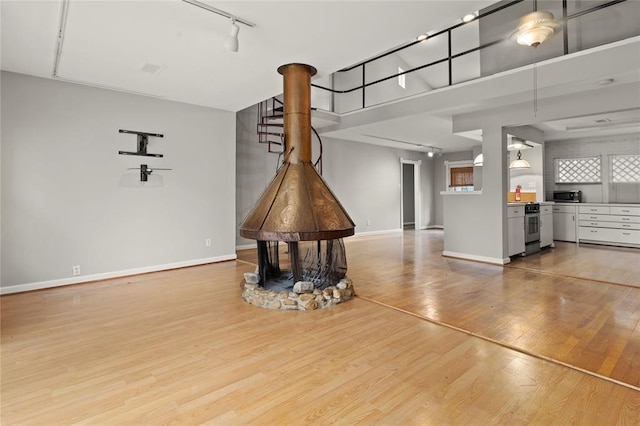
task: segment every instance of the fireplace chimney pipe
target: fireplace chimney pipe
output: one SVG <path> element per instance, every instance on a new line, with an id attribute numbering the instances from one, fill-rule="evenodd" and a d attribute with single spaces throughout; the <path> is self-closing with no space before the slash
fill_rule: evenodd
<path id="1" fill-rule="evenodd" d="M 295 63 L 280 66 L 277 71 L 283 76 L 284 124 L 285 145 L 289 152 L 285 153 L 288 157 L 287 161 L 291 164 L 297 164 L 301 162 L 311 163 L 311 120 L 310 89 L 311 77 L 318 72 L 314 67 L 308 65 Z"/>

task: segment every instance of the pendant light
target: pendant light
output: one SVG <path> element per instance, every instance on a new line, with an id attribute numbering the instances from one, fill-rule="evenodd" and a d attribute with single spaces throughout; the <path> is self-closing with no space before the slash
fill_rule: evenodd
<path id="1" fill-rule="evenodd" d="M 517 155 L 518 158 L 512 162 L 511 163 L 509 167 L 511 169 L 520 169 L 531 168 L 531 165 L 525 160 L 521 158 L 521 152 L 519 149 Z"/>
<path id="2" fill-rule="evenodd" d="M 524 16 L 521 20 L 515 35 L 516 40 L 518 44 L 534 47 L 538 46 L 548 39 L 553 36 L 560 26 L 551 12 L 545 11 L 539 11 L 535 10 L 535 11 Z M 537 10 L 537 5 L 533 8 Z"/>
<path id="3" fill-rule="evenodd" d="M 537 0 L 533 1 L 533 12 L 529 13 L 521 18 L 517 29 L 512 36 L 518 44 L 531 47 L 536 48 L 549 39 L 561 28 L 561 24 L 555 20 L 554 16 L 550 11 L 538 11 Z M 534 116 L 537 116 L 538 103 L 537 70 L 537 53 L 533 65 L 533 104 Z"/>
<path id="4" fill-rule="evenodd" d="M 537 0 L 533 1 L 533 11 L 520 19 L 517 29 L 513 36 L 518 44 L 533 47 L 537 47 L 549 39 L 561 28 L 561 24 L 556 20 L 551 12 L 542 10 L 538 10 Z"/>

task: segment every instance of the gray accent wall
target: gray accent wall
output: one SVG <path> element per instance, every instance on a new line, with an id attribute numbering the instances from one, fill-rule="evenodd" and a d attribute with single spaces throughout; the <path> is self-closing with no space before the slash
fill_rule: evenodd
<path id="1" fill-rule="evenodd" d="M 235 255 L 235 113 L 18 74 L 2 72 L 1 85 L 2 150 L 1 191 L 1 209 L 2 288 L 65 279 L 72 277 L 72 266 L 80 265 L 82 277 L 181 263 L 200 262 Z M 163 175 L 165 187 L 155 188 L 119 187 L 120 176 L 139 164 L 173 169 L 155 173 Z M 119 150 L 136 151 L 136 135 L 119 134 L 119 129 L 164 133 L 164 138 L 150 138 L 148 152 L 165 154 L 163 158 L 118 155 Z M 211 238 L 210 248 L 204 243 Z"/>

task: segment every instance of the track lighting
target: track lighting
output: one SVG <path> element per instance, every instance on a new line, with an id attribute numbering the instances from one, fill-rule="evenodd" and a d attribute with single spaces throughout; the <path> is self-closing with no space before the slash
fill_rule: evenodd
<path id="1" fill-rule="evenodd" d="M 195 0 L 182 0 L 185 2 L 225 17 L 229 18 L 231 21 L 231 28 L 228 36 L 223 40 L 223 47 L 233 52 L 237 52 L 239 45 L 238 39 L 239 27 L 235 22 L 241 23 L 250 27 L 255 27 L 254 23 L 238 17 L 220 9 L 216 8 Z"/>
<path id="2" fill-rule="evenodd" d="M 238 39 L 239 27 L 235 22 L 235 18 L 231 18 L 231 26 L 229 34 L 223 42 L 223 47 L 233 52 L 238 52 L 239 43 Z"/>
<path id="3" fill-rule="evenodd" d="M 475 12 L 464 15 L 462 18 L 462 20 L 464 23 L 468 23 L 474 20 L 478 17 L 478 12 Z"/>

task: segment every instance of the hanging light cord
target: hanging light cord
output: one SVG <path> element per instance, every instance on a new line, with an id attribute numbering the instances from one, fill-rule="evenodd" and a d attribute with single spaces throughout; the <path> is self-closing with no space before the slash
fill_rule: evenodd
<path id="1" fill-rule="evenodd" d="M 537 46 L 539 45 L 534 45 L 534 55 L 533 78 L 533 97 L 534 117 L 537 117 L 538 97 L 538 92 L 537 69 L 537 61 L 538 63 Z M 536 12 L 537 10 L 537 0 L 534 0 L 533 5 L 533 11 Z"/>
<path id="2" fill-rule="evenodd" d="M 537 68 L 537 52 L 536 48 L 534 48 L 534 52 L 535 58 L 534 57 L 533 78 L 533 92 L 534 90 L 533 99 L 534 113 L 534 117 L 537 117 L 538 103 L 538 91 Z"/>

